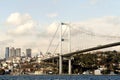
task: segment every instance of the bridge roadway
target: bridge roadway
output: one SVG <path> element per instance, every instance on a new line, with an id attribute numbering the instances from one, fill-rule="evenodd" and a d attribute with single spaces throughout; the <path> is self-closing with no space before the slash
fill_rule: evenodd
<path id="1" fill-rule="evenodd" d="M 117 46 L 120 45 L 120 42 L 116 42 L 114 43 L 103 45 L 98 46 L 90 48 L 77 51 L 69 53 L 56 56 L 51 57 L 44 59 L 43 60 L 43 61 L 47 61 L 51 60 L 58 59 L 61 57 L 59 56 L 63 57 L 67 57 L 68 61 L 68 72 L 71 76 L 71 71 L 72 67 L 71 64 L 71 60 L 73 55 L 78 54 L 85 52 L 97 50 L 106 48 L 111 47 Z M 62 74 L 62 64 L 60 64 L 59 67 L 59 74 Z M 61 69 L 60 70 L 60 68 L 61 68 Z"/>
<path id="2" fill-rule="evenodd" d="M 95 47 L 90 48 L 77 51 L 65 54 L 60 55 L 63 57 L 70 57 L 76 54 L 80 54 L 80 53 L 92 51 L 102 49 L 116 46 L 120 45 L 120 42 L 114 42 L 116 43 L 105 44 L 107 45 L 102 45 Z M 50 59 L 55 59 L 59 58 L 59 54 L 58 56 L 48 57 L 50 58 L 43 59 L 43 61 L 52 60 Z"/>

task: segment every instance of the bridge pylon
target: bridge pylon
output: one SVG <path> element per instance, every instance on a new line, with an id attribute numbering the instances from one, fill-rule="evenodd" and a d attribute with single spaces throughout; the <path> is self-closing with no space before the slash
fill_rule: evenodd
<path id="1" fill-rule="evenodd" d="M 60 30 L 60 46 L 59 59 L 59 74 L 62 74 L 62 52 L 63 54 L 62 49 L 62 41 L 65 41 L 63 40 L 62 31 L 62 25 L 65 25 L 69 28 L 68 33 L 68 53 L 72 52 L 71 51 L 71 26 L 69 24 L 65 23 L 61 23 Z M 68 73 L 71 74 L 71 59 L 68 59 Z"/>

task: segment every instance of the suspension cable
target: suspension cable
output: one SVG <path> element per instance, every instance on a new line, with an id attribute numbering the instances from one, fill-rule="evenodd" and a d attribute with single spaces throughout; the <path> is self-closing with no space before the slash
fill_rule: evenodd
<path id="1" fill-rule="evenodd" d="M 80 31 L 79 29 L 76 29 L 72 27 L 72 29 L 76 30 L 80 32 L 84 33 L 88 35 L 100 37 L 112 38 L 116 38 L 120 39 L 120 36 L 111 36 L 98 34 L 92 32 L 87 30 L 85 30 L 81 29 L 84 31 Z"/>
<path id="2" fill-rule="evenodd" d="M 55 53 L 58 48 L 60 42 L 59 41 L 53 53 L 54 55 Z M 64 36 L 66 32 L 68 27 L 66 27 L 62 35 L 63 36 Z"/>
<path id="3" fill-rule="evenodd" d="M 58 26 L 53 36 L 47 49 L 46 53 L 48 53 L 49 50 L 55 37 L 59 28 L 59 26 Z"/>

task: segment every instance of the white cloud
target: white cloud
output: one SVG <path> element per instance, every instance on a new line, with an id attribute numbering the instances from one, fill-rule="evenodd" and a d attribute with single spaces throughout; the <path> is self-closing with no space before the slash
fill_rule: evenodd
<path id="1" fill-rule="evenodd" d="M 12 35 L 12 39 L 14 39 L 14 46 L 16 47 L 20 47 L 24 49 L 29 48 L 29 47 L 33 49 L 33 54 L 36 53 L 38 53 L 38 51 L 46 52 L 46 51 L 51 39 L 57 28 L 58 27 L 60 26 L 60 22 L 54 22 L 47 26 L 44 30 L 40 31 L 36 30 L 35 27 L 37 24 L 32 18 L 29 14 L 28 16 L 30 17 L 26 18 L 24 16 L 24 21 L 23 23 L 22 18 L 16 18 L 18 19 L 14 20 L 13 21 L 11 16 L 11 20 L 9 20 L 9 24 L 14 25 L 11 30 L 8 33 Z M 73 38 L 74 37 L 76 37 L 79 32 L 79 34 L 84 33 L 82 32 L 89 33 L 98 34 L 102 35 L 113 36 L 120 36 L 120 31 L 119 33 L 120 27 L 120 17 L 118 16 L 106 16 L 108 17 L 104 17 L 93 19 L 91 19 L 86 21 L 78 22 L 74 22 L 70 23 L 71 27 L 72 27 L 72 31 L 71 31 L 74 36 L 72 36 L 72 44 L 72 49 L 80 49 L 73 46 L 78 46 L 78 44 L 79 42 L 83 49 L 83 45 L 82 44 L 90 45 L 89 47 L 98 45 L 99 44 L 98 41 L 103 42 L 101 41 L 105 39 L 95 38 L 91 39 L 91 37 L 89 36 L 82 36 L 80 35 L 80 40 L 76 39 L 78 38 Z M 54 42 L 51 49 L 50 48 L 50 52 L 54 51 L 55 47 L 59 41 L 59 38 L 57 37 Z M 14 35 L 26 35 L 24 34 L 29 34 L 32 36 L 26 37 L 27 36 L 19 37 L 14 37 Z M 38 37 L 40 38 L 38 38 L 34 37 L 39 34 L 40 34 Z M 67 44 L 66 44 L 64 49 L 66 49 L 67 48 Z M 104 43 L 107 42 L 109 41 L 104 41 Z M 63 27 L 64 29 L 62 30 L 65 30 L 65 27 Z M 34 32 L 38 32 L 36 33 L 34 35 Z M 20 13 L 18 14 L 23 15 L 25 14 L 20 14 Z M 57 32 L 58 36 L 59 36 L 59 31 L 58 34 Z M 15 25 L 14 23 L 16 21 Z M 66 37 L 65 37 L 66 39 L 68 38 Z M 40 30 L 40 28 L 38 29 Z M 66 43 L 65 41 L 64 43 Z M 112 40 L 113 42 L 113 39 Z"/>
<path id="2" fill-rule="evenodd" d="M 47 29 L 48 34 L 53 34 L 59 25 L 59 23 L 55 22 L 54 22 L 48 26 Z"/>
<path id="3" fill-rule="evenodd" d="M 46 15 L 46 16 L 50 18 L 54 18 L 58 16 L 58 14 L 56 13 L 50 13 Z"/>
<path id="4" fill-rule="evenodd" d="M 18 36 L 23 35 L 21 36 L 25 35 L 32 34 L 34 33 L 34 28 L 36 25 L 36 23 L 35 23 L 31 21 L 29 22 L 24 23 L 26 24 L 20 25 L 16 28 L 9 31 L 7 32 L 12 35 L 17 35 L 15 36 L 20 35 Z"/>
<path id="5" fill-rule="evenodd" d="M 8 35 L 9 34 L 13 36 L 17 35 L 15 36 L 20 35 L 18 36 L 22 35 L 23 37 L 23 35 L 34 34 L 32 33 L 36 31 L 34 31 L 37 24 L 37 22 L 33 20 L 31 16 L 28 14 L 12 13 L 7 19 L 6 22 L 8 25 L 14 26 L 15 27 L 11 29 L 8 31 Z"/>
<path id="6" fill-rule="evenodd" d="M 100 45 L 114 42 L 119 41 L 120 37 L 120 31 L 119 33 L 120 27 L 120 17 L 118 16 L 106 16 L 104 17 L 92 19 L 86 21 L 78 22 L 74 22 L 70 23 L 72 31 L 71 30 L 72 38 L 72 48 L 73 50 L 80 49 L 78 46 L 76 49 L 76 45 L 77 47 L 79 42 L 82 47 L 81 48 L 81 49 L 84 48 Z M 51 23 L 49 27 L 48 25 L 47 32 L 48 34 L 49 32 L 48 36 L 49 35 L 51 34 L 51 38 L 58 26 L 60 26 L 60 23 L 54 22 L 52 24 Z M 63 37 L 67 40 L 68 39 L 66 35 L 66 38 L 65 36 Z M 64 49 L 67 47 L 68 46 L 64 45 L 65 48 Z M 57 42 L 58 41 L 54 41 L 54 43 L 53 44 Z M 59 37 L 59 32 L 57 33 L 58 35 Z M 55 40 L 57 40 L 58 36 Z M 80 38 L 78 41 L 78 37 Z M 84 47 L 82 46 L 87 45 Z M 67 36 L 67 31 L 66 34 Z M 65 41 L 64 44 L 66 43 Z M 65 30 L 64 28 L 63 30 Z M 79 35 L 81 36 L 78 36 Z M 94 35 L 96 36 L 93 36 Z"/>
<path id="7" fill-rule="evenodd" d="M 21 14 L 17 12 L 15 13 L 13 13 L 7 18 L 6 23 L 12 25 L 20 25 L 25 23 L 26 21 L 31 20 L 31 16 L 28 14 Z"/>
<path id="8" fill-rule="evenodd" d="M 104 17 L 90 20 L 82 22 L 80 22 L 78 23 L 79 29 L 83 28 L 87 31 L 91 31 L 91 32 L 100 34 L 104 35 L 115 36 L 120 36 L 119 29 L 120 31 L 120 26 L 119 28 L 120 24 L 119 21 L 120 23 L 120 17 L 118 16 L 106 16 L 108 17 Z"/>
<path id="9" fill-rule="evenodd" d="M 37 35 L 39 38 L 43 37 L 41 38 L 45 37 L 44 38 L 48 37 L 52 37 L 55 32 L 60 25 L 59 22 L 52 22 L 52 23 L 46 26 L 45 25 L 46 28 L 42 31 L 40 33 L 39 31 Z M 59 31 L 59 30 L 58 29 L 58 31 Z M 58 32 L 57 33 L 58 35 Z"/>
<path id="10" fill-rule="evenodd" d="M 70 48 L 74 50 L 78 49 L 81 49 L 85 48 L 92 47 L 100 45 L 107 44 L 115 42 L 119 42 L 120 38 L 120 23 L 119 23 L 120 21 L 120 17 L 118 16 L 108 16 L 99 18 L 93 19 L 91 19 L 86 21 L 78 22 L 74 22 L 70 24 L 72 28 L 71 35 L 72 33 L 72 43 L 71 41 L 72 48 Z M 78 44 L 79 42 L 79 46 Z"/>

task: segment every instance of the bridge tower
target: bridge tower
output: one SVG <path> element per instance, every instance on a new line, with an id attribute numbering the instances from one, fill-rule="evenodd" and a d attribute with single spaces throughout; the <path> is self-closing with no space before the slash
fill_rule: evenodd
<path id="1" fill-rule="evenodd" d="M 60 29 L 60 45 L 59 48 L 60 46 L 59 53 L 59 74 L 62 74 L 62 24 L 61 22 Z"/>
<path id="2" fill-rule="evenodd" d="M 71 26 L 69 24 L 65 23 L 61 23 L 60 30 L 60 48 L 59 61 L 59 74 L 62 74 L 62 41 L 64 41 L 62 34 L 62 26 L 65 25 L 68 27 L 68 53 L 72 52 L 71 51 Z M 71 57 L 69 57 L 68 60 L 68 70 L 69 68 L 68 73 L 71 74 Z"/>

